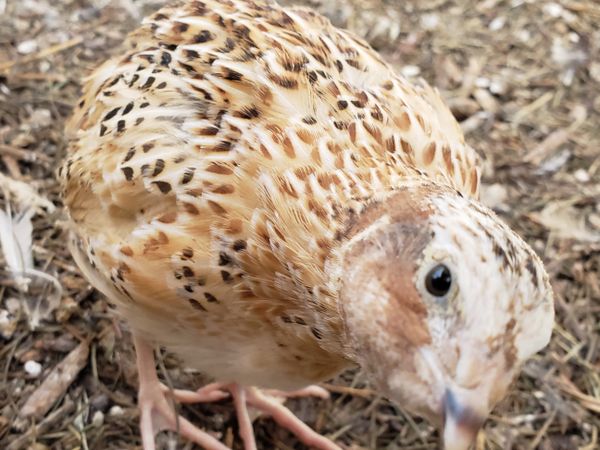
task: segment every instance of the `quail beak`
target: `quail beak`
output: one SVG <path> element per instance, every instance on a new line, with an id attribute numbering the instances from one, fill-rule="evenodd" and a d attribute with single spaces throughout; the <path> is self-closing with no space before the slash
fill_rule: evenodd
<path id="1" fill-rule="evenodd" d="M 458 388 L 446 390 L 444 401 L 444 408 L 445 412 L 443 433 L 444 445 L 444 450 L 469 450 L 475 441 L 479 430 L 483 424 L 485 420 L 487 412 L 487 404 L 485 396 L 477 395 L 477 391 L 471 391 Z"/>

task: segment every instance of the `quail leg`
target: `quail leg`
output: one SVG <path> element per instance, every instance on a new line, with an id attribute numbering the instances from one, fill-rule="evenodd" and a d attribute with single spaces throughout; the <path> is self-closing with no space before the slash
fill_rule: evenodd
<path id="1" fill-rule="evenodd" d="M 312 386 L 299 390 L 290 392 L 275 390 L 261 390 L 255 387 L 245 388 L 233 383 L 212 383 L 195 392 L 179 390 L 172 391 L 174 399 L 182 403 L 192 403 L 210 401 L 213 397 L 217 401 L 227 396 L 226 391 L 230 392 L 233 398 L 239 427 L 239 433 L 244 443 L 244 450 L 257 450 L 252 424 L 252 419 L 248 410 L 248 406 L 257 411 L 271 417 L 280 425 L 296 435 L 298 439 L 309 447 L 321 450 L 342 450 L 335 443 L 316 432 L 298 418 L 287 408 L 280 403 L 287 398 L 316 397 L 325 399 L 329 398 L 329 392 L 319 386 Z M 166 393 L 167 388 L 163 387 Z"/>
<path id="2" fill-rule="evenodd" d="M 341 450 L 341 448 L 333 442 L 315 431 L 298 418 L 287 408 L 278 401 L 278 398 L 294 398 L 306 396 L 316 396 L 322 398 L 328 398 L 329 394 L 326 390 L 317 386 L 311 386 L 300 390 L 286 393 L 282 391 L 268 390 L 262 391 L 256 388 L 246 388 L 246 400 L 249 405 L 263 413 L 272 417 L 279 425 L 293 433 L 298 439 L 309 447 L 321 450 Z"/>
<path id="3" fill-rule="evenodd" d="M 260 390 L 254 387 L 246 388 L 234 383 L 211 383 L 196 391 L 179 390 L 170 390 L 159 381 L 156 373 L 154 356 L 152 347 L 141 338 L 134 336 L 139 376 L 139 387 L 138 400 L 140 411 L 140 426 L 144 450 L 155 450 L 155 434 L 164 430 L 176 431 L 182 436 L 208 450 L 230 450 L 210 434 L 196 427 L 184 418 L 176 414 L 172 402 L 189 403 L 200 403 L 220 401 L 232 395 L 234 401 L 240 434 L 243 441 L 245 450 L 257 450 L 250 414 L 248 410 L 248 405 L 264 414 L 272 417 L 277 423 L 297 436 L 300 441 L 312 448 L 323 450 L 341 450 L 339 446 L 313 430 L 296 416 L 287 408 L 281 404 L 281 399 L 311 396 L 327 399 L 330 395 L 326 390 L 317 386 L 312 386 L 296 391 L 289 392 L 274 390 Z"/>
<path id="4" fill-rule="evenodd" d="M 168 399 L 165 392 L 166 388 L 159 381 L 156 372 L 154 356 L 152 347 L 145 341 L 138 337 L 133 337 L 136 350 L 139 381 L 138 401 L 140 412 L 140 428 L 144 450 L 156 450 L 155 437 L 157 432 L 164 430 L 176 431 L 182 436 L 208 450 L 230 450 L 211 435 L 193 425 L 183 417 L 177 416 L 173 406 Z M 194 397 L 194 401 L 211 402 L 221 400 L 229 395 L 214 386 L 210 386 L 210 388 L 191 393 Z"/>

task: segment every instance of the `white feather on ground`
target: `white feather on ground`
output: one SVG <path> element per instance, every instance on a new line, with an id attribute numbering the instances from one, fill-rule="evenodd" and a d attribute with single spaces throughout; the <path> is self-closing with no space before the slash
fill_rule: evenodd
<path id="1" fill-rule="evenodd" d="M 62 288 L 57 278 L 35 268 L 32 250 L 32 239 L 33 227 L 32 220 L 37 208 L 43 207 L 51 211 L 55 207 L 48 201 L 40 196 L 27 184 L 13 180 L 0 174 L 0 185 L 4 188 L 4 196 L 6 203 L 6 210 L 0 210 L 0 241 L 4 262 L 16 285 L 24 297 L 23 307 L 28 317 L 30 328 L 35 329 L 41 320 L 45 319 L 58 306 L 62 293 Z M 14 216 L 11 210 L 8 190 L 10 190 L 17 202 L 21 203 L 22 210 Z M 52 286 L 52 290 L 49 294 L 46 289 L 41 289 L 37 294 L 30 289 L 35 280 L 41 281 L 46 287 L 49 282 Z"/>

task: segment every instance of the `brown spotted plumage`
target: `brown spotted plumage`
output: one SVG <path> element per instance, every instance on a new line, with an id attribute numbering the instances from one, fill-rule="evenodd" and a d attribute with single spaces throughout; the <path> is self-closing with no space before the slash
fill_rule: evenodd
<path id="1" fill-rule="evenodd" d="M 226 383 L 238 402 L 244 385 L 291 390 L 324 380 L 356 364 L 363 365 L 375 385 L 392 399 L 440 424 L 446 415 L 446 448 L 465 448 L 465 423 L 475 429 L 503 393 L 523 360 L 547 343 L 552 323 L 552 295 L 544 270 L 535 253 L 492 213 L 477 203 L 480 178 L 476 154 L 464 141 L 460 128 L 436 91 L 423 82 L 413 85 L 395 73 L 367 44 L 308 9 L 284 9 L 273 3 L 246 0 L 188 0 L 158 11 L 130 36 L 125 53 L 101 65 L 86 81 L 83 97 L 67 129 L 72 143 L 61 176 L 74 232 L 73 250 L 78 263 L 90 281 L 114 302 L 133 330 L 140 355 L 149 355 L 144 343 L 161 344 L 183 357 L 187 363 Z M 437 299 L 422 287 L 432 268 L 442 264 L 453 275 L 449 292 Z M 331 444 L 297 430 L 302 439 L 321 448 L 338 448 Z M 184 427 L 182 433 L 210 449 L 221 448 Z M 263 405 L 259 392 L 246 390 L 254 405 Z M 248 450 L 252 432 L 240 427 Z M 141 389 L 140 398 L 154 398 Z M 153 448 L 146 433 L 145 448 Z"/>

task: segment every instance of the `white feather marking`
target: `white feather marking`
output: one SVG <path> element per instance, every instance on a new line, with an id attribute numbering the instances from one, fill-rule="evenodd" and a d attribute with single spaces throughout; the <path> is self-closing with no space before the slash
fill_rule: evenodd
<path id="1" fill-rule="evenodd" d="M 320 158 L 322 162 L 321 166 L 325 169 L 335 168 L 335 158 L 329 150 L 326 144 L 330 141 L 330 137 L 324 136 L 319 140 L 318 145 L 318 149 Z"/>

